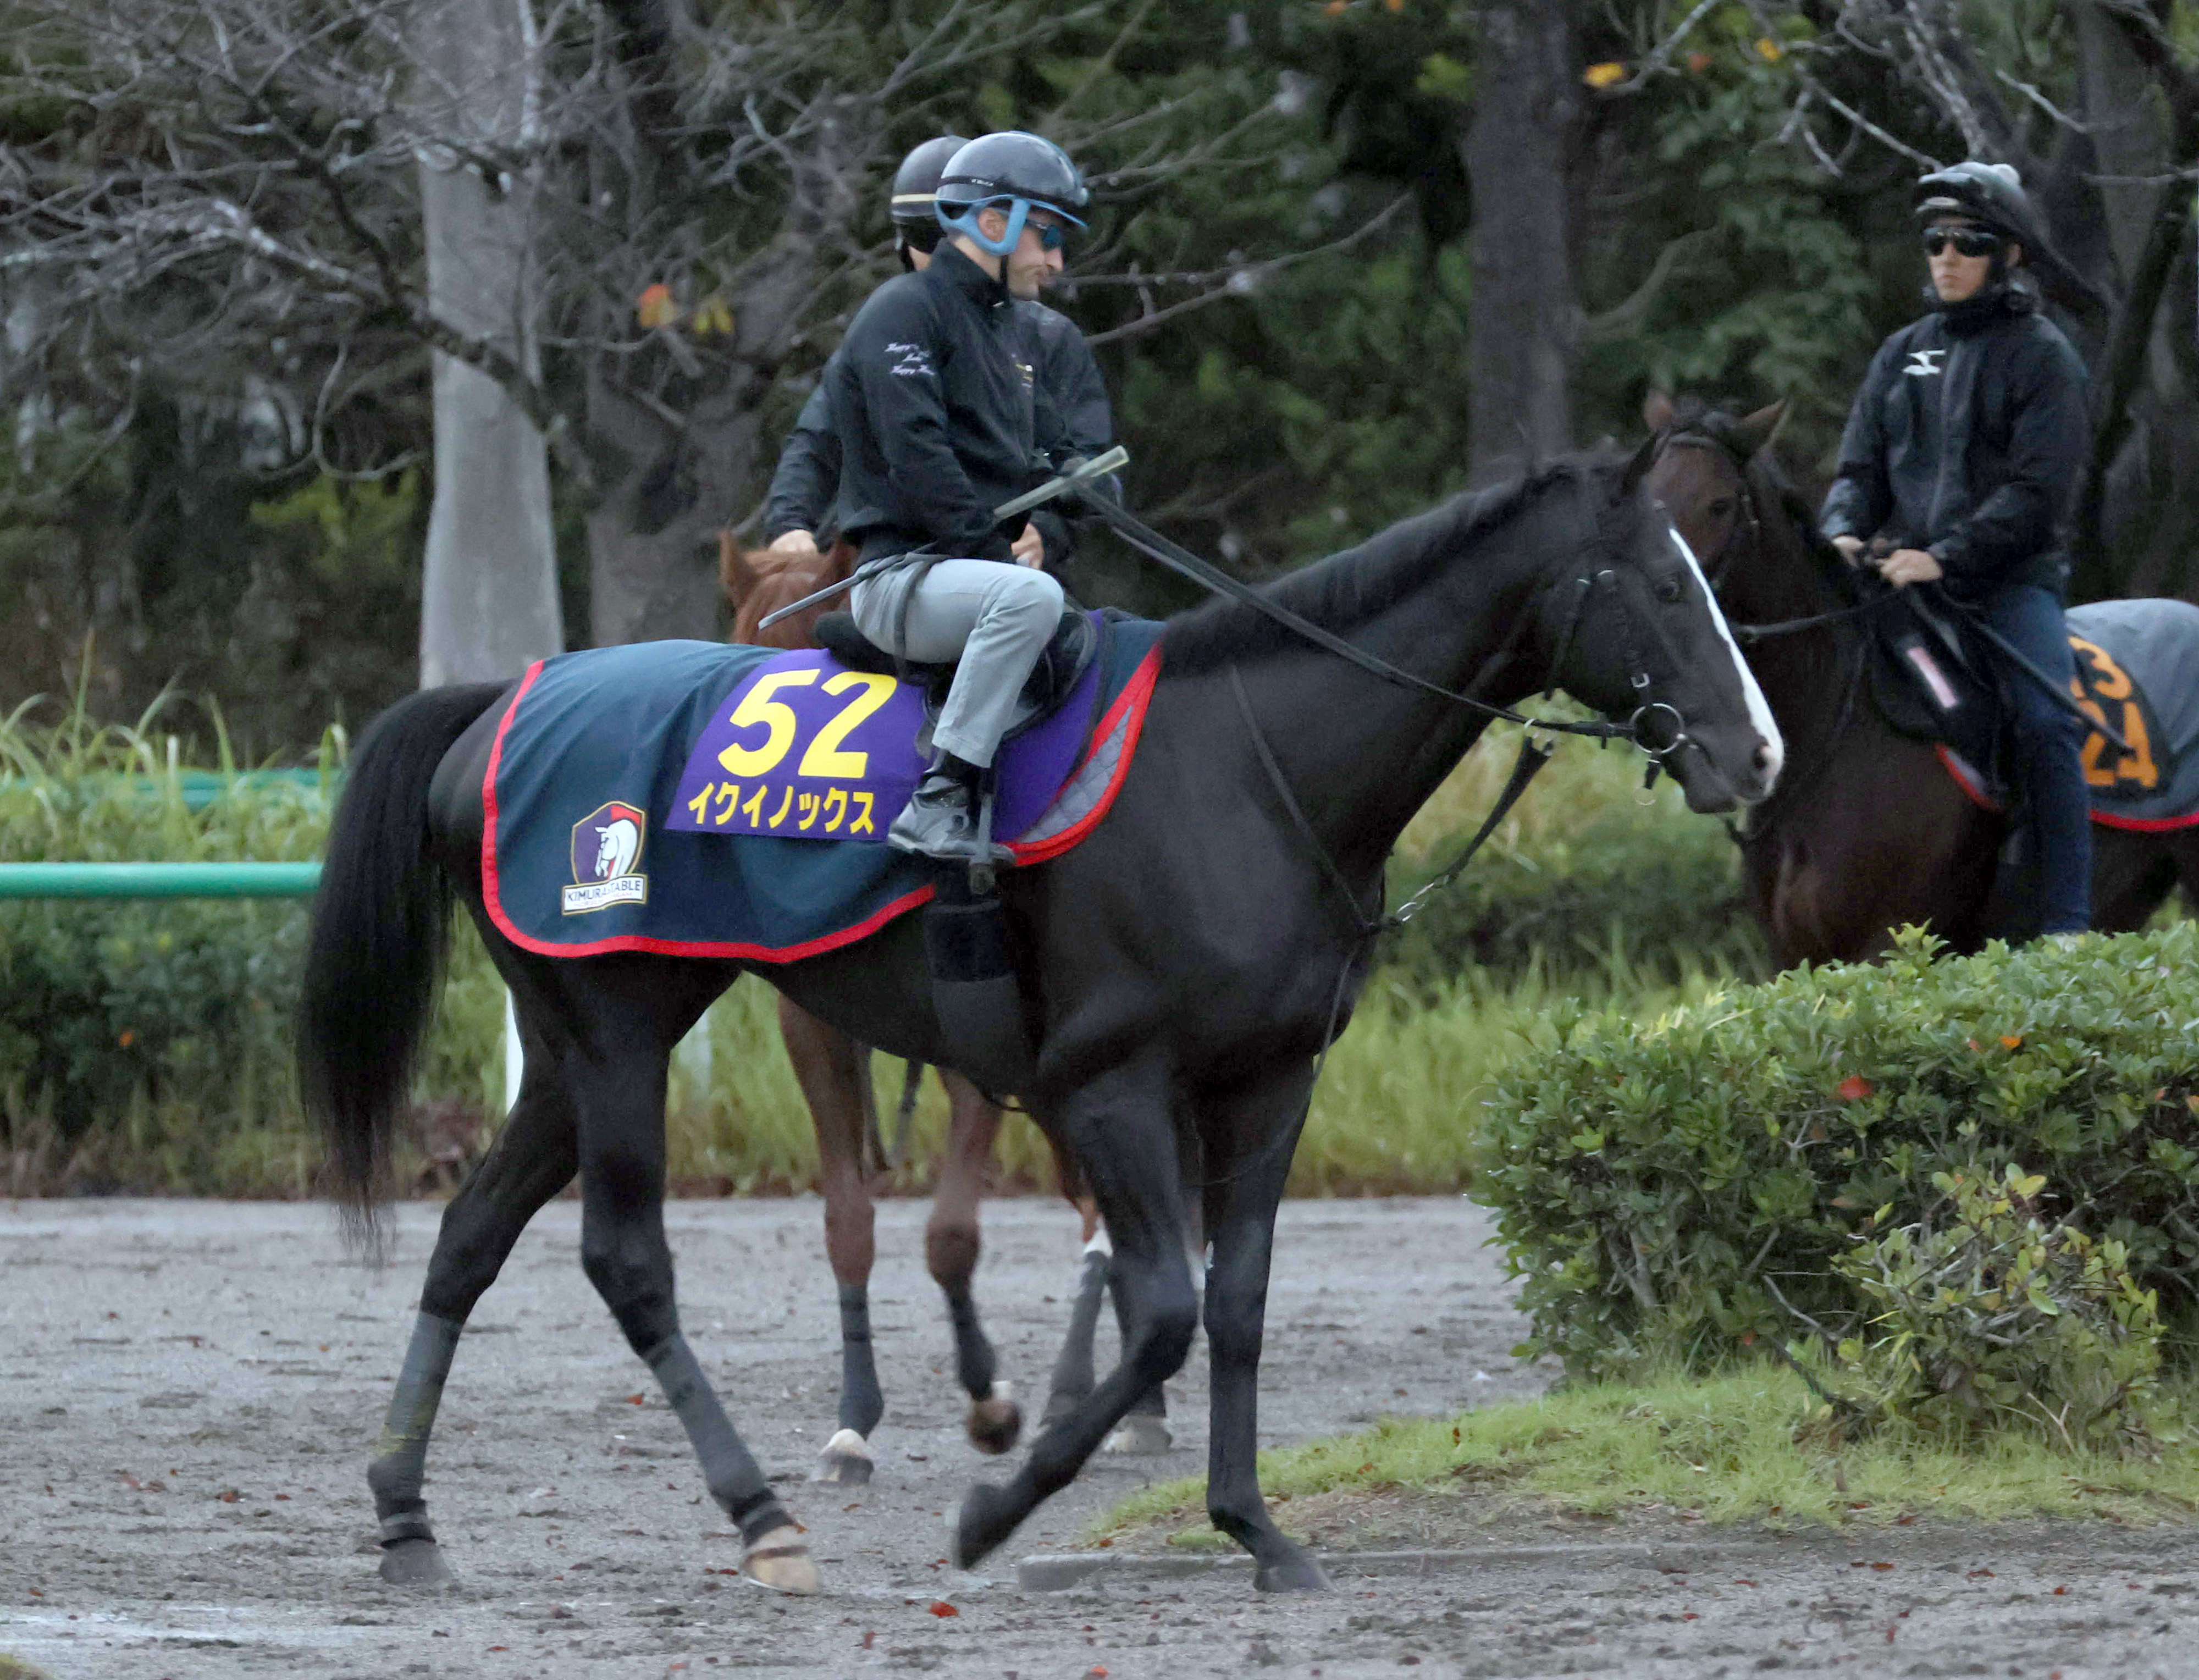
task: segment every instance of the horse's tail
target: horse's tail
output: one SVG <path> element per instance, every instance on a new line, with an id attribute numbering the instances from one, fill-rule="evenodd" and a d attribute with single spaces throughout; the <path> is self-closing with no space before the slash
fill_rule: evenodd
<path id="1" fill-rule="evenodd" d="M 429 790 L 435 768 L 461 735 L 505 691 L 505 685 L 470 685 L 422 691 L 388 709 L 370 726 L 352 758 L 330 834 L 305 965 L 297 1032 L 298 1072 L 303 1106 L 327 1139 L 335 1193 L 349 1240 L 372 1245 L 393 1139 L 431 1012 L 447 942 L 453 889 L 430 847 Z"/>

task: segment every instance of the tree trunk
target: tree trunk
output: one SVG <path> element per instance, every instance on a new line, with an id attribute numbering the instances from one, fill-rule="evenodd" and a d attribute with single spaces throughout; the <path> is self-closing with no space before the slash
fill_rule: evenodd
<path id="1" fill-rule="evenodd" d="M 434 358 L 435 487 L 426 544 L 420 642 L 422 685 L 506 679 L 563 648 L 545 445 L 540 432 L 502 385 L 475 368 L 438 352 Z M 535 180 L 506 174 L 491 184 L 477 168 L 440 148 L 424 148 L 418 167 L 430 312 L 462 332 L 493 339 L 532 378 L 539 377 L 530 203 Z M 528 125 L 539 44 L 528 0 L 426 0 L 414 31 L 423 125 L 481 155 L 516 144 Z"/>
<path id="2" fill-rule="evenodd" d="M 1464 145 L 1473 191 L 1468 413 L 1471 473 L 1477 481 L 1494 476 L 1506 461 L 1560 452 L 1573 446 L 1570 384 L 1578 353 L 1569 166 L 1580 106 L 1572 0 L 1498 0 L 1481 9 L 1477 65 L 1478 102 Z"/>
<path id="3" fill-rule="evenodd" d="M 747 389 L 701 402 L 678 423 L 616 387 L 599 370 L 588 382 L 587 426 L 601 493 L 586 521 L 591 562 L 591 640 L 599 646 L 670 638 L 713 639 L 722 633 L 722 595 L 716 567 L 718 532 L 738 518 L 759 487 L 759 416 Z"/>
<path id="4" fill-rule="evenodd" d="M 2072 9 L 2076 26 L 2081 103 L 2103 180 L 2098 185 L 2120 289 L 2128 289 L 2138 270 L 2153 218 L 2158 189 L 2144 180 L 2165 171 L 2166 137 L 2155 106 L 2153 77 L 2138 58 L 2120 30 L 2092 0 L 2078 0 Z"/>

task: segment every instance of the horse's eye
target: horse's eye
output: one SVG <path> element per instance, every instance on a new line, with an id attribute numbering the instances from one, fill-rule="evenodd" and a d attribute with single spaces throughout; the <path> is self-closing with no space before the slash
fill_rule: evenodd
<path id="1" fill-rule="evenodd" d="M 1667 575 L 1656 584 L 1655 593 L 1659 600 L 1668 604 L 1677 604 L 1683 598 L 1683 587 L 1677 575 Z"/>
<path id="2" fill-rule="evenodd" d="M 1712 502 L 1709 510 L 1713 516 L 1722 519 L 1730 515 L 1735 510 L 1735 502 L 1730 499 L 1721 498 Z"/>

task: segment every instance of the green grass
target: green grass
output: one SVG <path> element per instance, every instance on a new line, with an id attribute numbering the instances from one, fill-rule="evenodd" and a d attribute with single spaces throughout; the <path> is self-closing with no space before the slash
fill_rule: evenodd
<path id="1" fill-rule="evenodd" d="M 1407 1490 L 1457 1502 L 1462 1527 L 1504 1506 L 1605 1516 L 1654 1509 L 1724 1524 L 1756 1518 L 1797 1525 L 1891 1522 L 1916 1514 L 1996 1519 L 2045 1515 L 2188 1521 L 2199 1511 L 2199 1447 L 2170 1432 L 2156 1461 L 2062 1455 L 2021 1436 L 1995 1436 L 1957 1451 L 1893 1429 L 1834 1455 L 1794 1438 L 1811 1398 L 1791 1372 L 1769 1365 L 1720 1377 L 1577 1385 L 1533 1401 L 1510 1403 L 1444 1420 L 1388 1420 L 1366 1432 L 1261 1454 L 1260 1484 L 1272 1502 Z M 1203 1477 L 1154 1485 L 1118 1505 L 1092 1531 L 1091 1540 L 1117 1543 L 1124 1535 L 1168 1535 L 1174 1544 L 1208 1544 Z"/>

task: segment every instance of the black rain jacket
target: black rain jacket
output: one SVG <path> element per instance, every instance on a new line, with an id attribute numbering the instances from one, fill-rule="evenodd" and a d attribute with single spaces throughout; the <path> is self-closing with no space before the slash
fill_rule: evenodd
<path id="1" fill-rule="evenodd" d="M 1112 446 L 1115 438 L 1109 399 L 1095 359 L 1076 324 L 1067 317 L 1035 300 L 1017 300 L 1012 306 L 1016 360 L 1033 397 L 1034 441 L 1039 452 L 1056 470 L 1072 457 L 1092 458 Z M 840 523 L 831 516 L 841 475 L 841 446 L 829 398 L 841 353 L 837 350 L 827 363 L 785 445 L 766 500 L 762 524 L 765 542 L 798 528 L 815 534 Z M 1073 529 L 1058 511 L 1041 507 L 1030 516 L 1041 528 L 1048 569 L 1067 557 L 1074 548 Z M 1119 484 L 1111 475 L 1100 487 L 1119 501 Z"/>
<path id="2" fill-rule="evenodd" d="M 861 560 L 927 546 L 943 556 L 1006 561 L 1024 519 L 997 522 L 991 510 L 1041 481 L 1047 466 L 1035 450 L 1033 399 L 1014 357 L 1012 300 L 999 281 L 949 243 L 942 243 L 925 271 L 896 277 L 880 286 L 857 312 L 823 386 L 841 444 L 839 511 L 843 533 L 857 545 Z"/>
<path id="3" fill-rule="evenodd" d="M 2032 308 L 2028 295 L 2011 289 L 1927 315 L 1887 339 L 1872 361 L 1841 438 L 1839 472 L 1820 514 L 1823 532 L 1926 549 L 1940 563 L 1951 592 L 1974 600 L 2015 583 L 2064 591 L 2069 571 L 2065 527 L 2088 440 L 2087 370 L 2063 333 Z"/>

